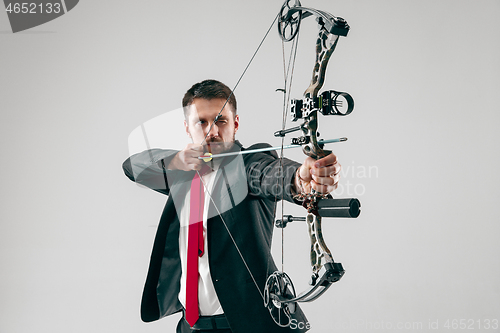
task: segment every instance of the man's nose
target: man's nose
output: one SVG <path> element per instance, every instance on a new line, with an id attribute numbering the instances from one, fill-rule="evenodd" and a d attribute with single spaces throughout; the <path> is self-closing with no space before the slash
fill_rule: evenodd
<path id="1" fill-rule="evenodd" d="M 211 127 L 210 125 L 208 136 L 213 137 L 219 136 L 218 135 L 218 127 L 216 123 L 212 123 Z"/>

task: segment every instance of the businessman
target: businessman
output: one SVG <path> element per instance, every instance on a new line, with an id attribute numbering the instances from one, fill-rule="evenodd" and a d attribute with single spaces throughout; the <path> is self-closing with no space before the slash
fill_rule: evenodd
<path id="1" fill-rule="evenodd" d="M 293 195 L 314 191 L 328 194 L 337 187 L 341 167 L 333 153 L 317 161 L 307 156 L 302 164 L 286 159 L 281 162 L 274 151 L 215 158 L 208 162 L 198 158 L 208 153 L 215 154 L 267 147 L 267 144 L 256 144 L 245 149 L 235 137 L 240 125 L 235 96 L 227 86 L 215 80 L 206 80 L 192 86 L 186 93 L 182 101 L 185 116 L 184 127 L 192 142 L 180 151 L 165 149 L 151 149 L 132 156 L 123 163 L 123 169 L 129 179 L 168 196 L 159 224 L 153 247 L 149 269 L 142 297 L 141 314 L 143 321 L 148 322 L 179 312 L 183 314 L 177 326 L 177 332 L 229 332 L 238 333 L 305 332 L 309 326 L 300 307 L 291 315 L 297 327 L 281 327 L 275 324 L 263 303 L 263 291 L 266 278 L 277 269 L 270 253 L 276 200 L 285 200 L 299 205 Z"/>

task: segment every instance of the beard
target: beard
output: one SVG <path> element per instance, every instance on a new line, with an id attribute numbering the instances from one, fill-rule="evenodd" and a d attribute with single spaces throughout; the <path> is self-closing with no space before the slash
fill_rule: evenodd
<path id="1" fill-rule="evenodd" d="M 207 149 L 208 152 L 214 155 L 216 154 L 220 154 L 229 151 L 233 147 L 235 139 L 233 134 L 232 140 L 229 142 L 224 142 L 224 140 L 220 138 L 217 138 L 207 139 L 206 143 Z"/>

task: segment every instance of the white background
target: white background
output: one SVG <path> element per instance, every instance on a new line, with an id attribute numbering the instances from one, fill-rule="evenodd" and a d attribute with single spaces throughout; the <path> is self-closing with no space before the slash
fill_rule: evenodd
<path id="1" fill-rule="evenodd" d="M 122 174 L 121 163 L 129 156 L 128 136 L 142 123 L 180 107 L 182 95 L 193 83 L 212 77 L 233 87 L 278 11 L 282 1 L 81 1 L 71 12 L 54 21 L 18 34 L 11 33 L 6 13 L 0 13 L 1 208 L 0 213 L 0 333 L 37 332 L 174 332 L 178 315 L 148 324 L 140 322 L 139 305 L 155 230 L 166 197 L 134 185 Z M 347 275 L 318 300 L 303 306 L 314 332 L 455 331 L 444 327 L 447 320 L 462 319 L 476 331 L 485 331 L 487 320 L 500 319 L 499 219 L 496 204 L 500 198 L 498 170 L 500 62 L 500 4 L 499 0 L 415 1 L 338 1 L 304 0 L 302 5 L 320 9 L 345 18 L 352 28 L 347 38 L 342 37 L 331 59 L 324 88 L 350 92 L 357 104 L 351 116 L 322 118 L 323 138 L 349 137 L 346 143 L 332 145 L 344 168 L 340 197 L 358 196 L 363 206 L 358 220 L 325 220 L 324 235 L 335 259 L 343 263 Z M 246 146 L 256 142 L 281 143 L 271 135 L 280 126 L 282 95 L 274 90 L 283 87 L 281 45 L 275 26 L 236 91 L 242 127 L 236 137 Z M 306 226 L 292 223 L 285 232 L 285 269 L 293 278 L 297 291 L 305 290 L 309 274 Z M 303 22 L 292 94 L 298 99 L 309 83 L 314 57 L 316 24 L 311 17 Z M 303 156 L 296 150 L 285 155 L 301 161 Z M 275 238 L 277 262 L 281 238 L 278 231 Z M 287 206 L 288 212 L 300 214 L 301 210 Z"/>

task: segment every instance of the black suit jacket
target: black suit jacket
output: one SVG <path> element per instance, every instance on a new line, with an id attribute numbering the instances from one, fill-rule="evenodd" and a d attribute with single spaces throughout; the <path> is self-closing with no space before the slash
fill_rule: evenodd
<path id="1" fill-rule="evenodd" d="M 255 332 L 304 332 L 305 330 L 278 327 L 272 320 L 268 311 L 264 306 L 262 294 L 267 277 L 277 269 L 270 253 L 274 219 L 275 197 L 293 202 L 289 185 L 283 191 L 280 183 L 279 160 L 275 152 L 240 155 L 224 159 L 217 175 L 212 195 L 217 204 L 210 204 L 207 232 L 208 250 L 211 277 L 218 297 L 227 319 L 234 333 Z M 132 180 L 169 196 L 161 217 L 154 243 L 149 269 L 142 297 L 141 314 L 143 321 L 150 322 L 183 310 L 178 298 L 180 286 L 181 267 L 179 253 L 179 220 L 176 212 L 190 185 L 194 172 L 170 171 L 165 168 L 178 151 L 153 149 L 132 156 L 124 162 L 123 167 L 126 175 Z M 301 164 L 284 158 L 283 162 L 284 176 L 284 185 L 291 184 L 296 170 Z M 293 316 L 295 323 L 307 324 L 307 320 L 299 307 Z M 269 147 L 265 144 L 257 144 L 248 149 Z M 243 149 L 237 141 L 233 150 Z"/>

